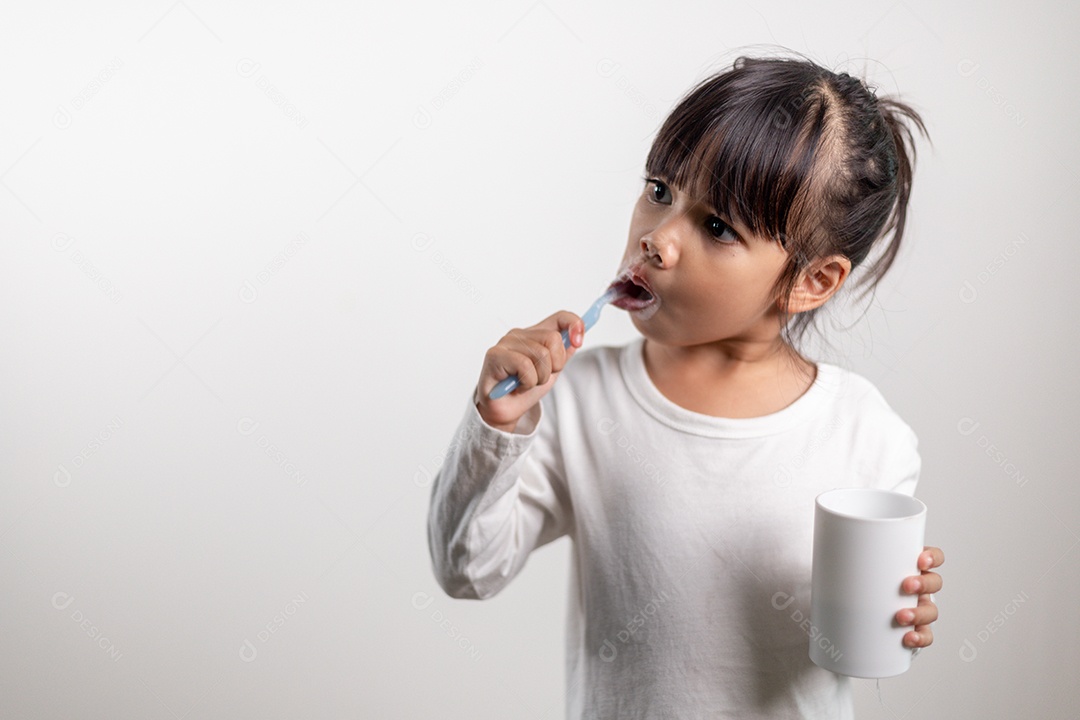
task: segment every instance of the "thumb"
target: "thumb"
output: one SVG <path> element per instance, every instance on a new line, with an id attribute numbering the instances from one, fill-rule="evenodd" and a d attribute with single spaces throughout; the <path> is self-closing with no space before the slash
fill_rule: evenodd
<path id="1" fill-rule="evenodd" d="M 569 311 L 559 311 L 549 318 L 554 321 L 560 332 L 566 331 L 570 341 L 568 348 L 571 352 L 582 345 L 585 328 L 584 323 L 581 317 L 574 313 Z"/>

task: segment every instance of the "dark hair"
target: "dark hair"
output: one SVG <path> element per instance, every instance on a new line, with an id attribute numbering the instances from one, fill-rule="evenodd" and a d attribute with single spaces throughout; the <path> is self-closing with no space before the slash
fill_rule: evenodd
<path id="1" fill-rule="evenodd" d="M 861 298 L 874 289 L 894 260 L 900 247 L 911 189 L 915 152 L 912 133 L 902 119 L 911 120 L 929 140 L 922 118 L 907 104 L 872 92 L 861 79 L 827 70 L 801 54 L 798 58 L 738 56 L 733 65 L 702 80 L 686 94 L 663 123 L 646 159 L 646 171 L 690 191 L 708 187 L 706 200 L 717 211 L 759 235 L 780 241 L 790 257 L 775 286 L 776 298 L 788 298 L 801 270 L 816 259 L 837 253 L 850 259 L 853 271 L 888 234 L 891 238 L 857 285 L 865 285 Z M 815 317 L 817 309 L 800 313 L 792 320 L 783 307 L 782 324 L 789 345 L 802 336 Z"/>

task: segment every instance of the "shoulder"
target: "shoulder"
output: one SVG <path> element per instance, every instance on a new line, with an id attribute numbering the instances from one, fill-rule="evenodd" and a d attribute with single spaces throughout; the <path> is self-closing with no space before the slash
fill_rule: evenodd
<path id="1" fill-rule="evenodd" d="M 860 424 L 885 429 L 914 437 L 914 431 L 894 409 L 876 385 L 865 377 L 851 370 L 835 365 L 819 363 L 819 372 L 828 373 L 834 391 L 833 400 L 838 410 L 860 420 Z"/>
<path id="2" fill-rule="evenodd" d="M 852 454 L 871 473 L 879 473 L 885 468 L 899 468 L 902 475 L 916 474 L 920 465 L 917 434 L 892 406 L 874 383 L 858 373 L 839 366 L 819 363 L 819 372 L 824 371 L 833 381 L 833 406 L 831 413 L 836 423 L 845 428 Z"/>

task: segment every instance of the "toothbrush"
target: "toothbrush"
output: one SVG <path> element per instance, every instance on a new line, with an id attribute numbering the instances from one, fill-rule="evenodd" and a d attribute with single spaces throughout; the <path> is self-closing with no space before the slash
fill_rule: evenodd
<path id="1" fill-rule="evenodd" d="M 620 295 L 620 291 L 613 285 L 599 298 L 591 306 L 582 317 L 584 324 L 585 331 L 589 331 L 599 318 L 602 307 L 616 298 Z M 499 382 L 489 394 L 489 399 L 497 399 L 515 390 L 519 384 L 519 379 L 516 375 L 512 375 Z M 564 347 L 569 348 L 570 344 L 569 330 L 563 330 L 562 335 Z"/>

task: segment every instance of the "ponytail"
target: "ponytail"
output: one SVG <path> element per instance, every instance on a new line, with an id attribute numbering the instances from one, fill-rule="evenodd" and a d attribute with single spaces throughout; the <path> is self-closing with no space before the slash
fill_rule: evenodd
<path id="1" fill-rule="evenodd" d="M 899 251 L 906 223 L 907 211 L 911 193 L 916 151 L 912 130 L 908 123 L 914 124 L 929 141 L 929 137 L 921 116 L 909 105 L 893 98 L 884 97 L 875 99 L 881 118 L 887 128 L 892 147 L 883 154 L 886 165 L 886 175 L 895 189 L 895 199 L 887 221 L 875 240 L 883 239 L 891 234 L 883 252 L 868 268 L 858 284 L 865 286 L 860 298 L 873 289 L 892 265 Z"/>

